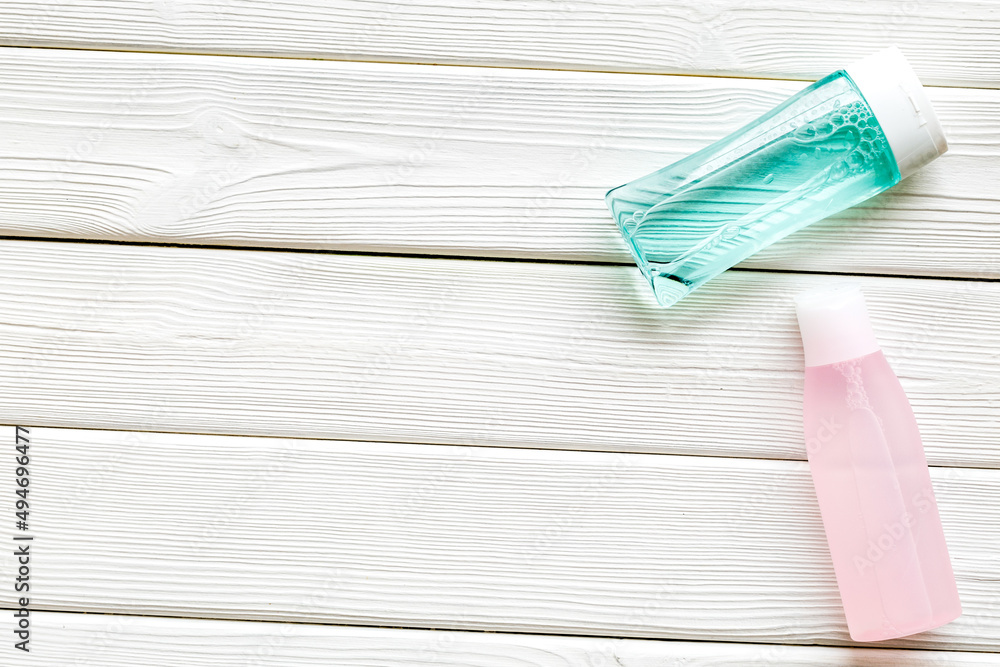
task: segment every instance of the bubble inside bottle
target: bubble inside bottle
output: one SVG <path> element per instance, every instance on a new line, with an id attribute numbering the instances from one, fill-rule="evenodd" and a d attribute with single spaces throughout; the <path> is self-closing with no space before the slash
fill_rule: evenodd
<path id="1" fill-rule="evenodd" d="M 842 106 L 838 101 L 830 112 L 803 124 L 791 121 L 790 126 L 794 128 L 791 134 L 791 139 L 804 148 L 810 147 L 817 160 L 832 153 L 842 155 L 842 160 L 830 167 L 829 176 L 836 179 L 849 177 L 853 174 L 869 168 L 874 160 L 881 159 L 888 149 L 882 131 L 866 105 L 856 102 Z"/>

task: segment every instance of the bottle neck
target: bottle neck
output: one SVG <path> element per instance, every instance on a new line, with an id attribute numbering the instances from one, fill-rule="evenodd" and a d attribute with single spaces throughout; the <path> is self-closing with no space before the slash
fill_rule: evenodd
<path id="1" fill-rule="evenodd" d="M 805 365 L 810 367 L 828 365 L 862 357 L 880 350 L 870 323 L 863 295 L 855 284 L 831 288 L 827 287 L 808 291 L 796 296 L 796 308 L 805 357 Z"/>

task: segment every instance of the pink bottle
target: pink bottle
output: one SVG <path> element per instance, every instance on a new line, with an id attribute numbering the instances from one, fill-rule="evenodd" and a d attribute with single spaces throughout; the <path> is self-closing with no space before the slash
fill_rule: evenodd
<path id="1" fill-rule="evenodd" d="M 879 641 L 909 635 L 944 625 L 961 615 L 961 606 L 917 425 L 904 391 L 875 340 L 862 293 L 855 285 L 807 291 L 796 296 L 797 313 L 805 354 L 804 424 L 807 454 L 851 638 L 856 641 Z"/>

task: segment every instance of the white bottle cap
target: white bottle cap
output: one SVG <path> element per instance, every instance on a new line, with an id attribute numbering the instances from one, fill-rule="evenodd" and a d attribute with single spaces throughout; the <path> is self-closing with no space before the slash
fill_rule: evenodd
<path id="1" fill-rule="evenodd" d="M 869 56 L 847 67 L 846 71 L 870 107 L 883 131 L 897 163 L 900 174 L 904 178 L 947 151 L 947 142 L 941 125 L 917 77 L 898 48 L 893 46 Z"/>
<path id="2" fill-rule="evenodd" d="M 863 294 L 855 282 L 809 290 L 795 295 L 797 316 L 804 349 L 806 366 L 822 366 L 858 358 L 880 350 L 871 326 Z"/>

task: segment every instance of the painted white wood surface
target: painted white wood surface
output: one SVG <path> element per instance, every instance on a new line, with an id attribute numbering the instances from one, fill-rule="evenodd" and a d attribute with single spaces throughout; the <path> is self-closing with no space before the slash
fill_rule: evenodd
<path id="1" fill-rule="evenodd" d="M 800 88 L 800 82 L 306 61 L 2 48 L 0 58 L 0 202 L 0 234 L 155 242 L 317 248 L 355 251 L 632 262 L 602 201 L 606 189 L 658 168 L 717 139 Z M 743 264 L 770 269 L 1000 278 L 1000 91 L 939 88 L 930 91 L 952 141 L 949 154 L 868 205 L 801 231 Z"/>
<path id="2" fill-rule="evenodd" d="M 790 665 L 995 665 L 1000 643 L 1000 354 L 1000 196 L 1000 9 L 988 2 L 730 0 L 363 2 L 347 0 L 113 3 L 18 0 L 0 5 L 0 44 L 118 51 L 0 48 L 0 236 L 622 263 L 597 266 L 1 240 L 0 249 L 0 421 L 121 430 L 36 429 L 34 525 L 46 542 L 37 562 L 38 606 L 99 614 L 35 612 L 36 650 L 27 664 L 135 664 Z M 804 84 L 742 77 L 812 79 L 890 42 L 900 43 L 925 82 L 948 87 L 930 89 L 953 145 L 946 158 L 869 205 L 797 234 L 744 264 L 749 269 L 971 278 L 975 280 L 862 278 L 881 340 L 917 411 L 942 511 L 966 611 L 957 623 L 892 645 L 932 651 L 780 645 L 849 643 L 803 458 L 799 408 L 801 361 L 789 295 L 831 277 L 734 271 L 667 313 L 653 306 L 600 200 L 604 190 L 706 145 Z M 330 622 L 532 632 L 538 635 L 329 626 Z M 184 53 L 274 55 L 281 59 L 178 55 Z M 298 621 L 293 623 L 207 620 L 193 616 Z M 7 582 L 14 563 L 3 550 L 0 575 Z M 621 72 L 668 72 L 711 76 L 648 76 Z M 241 436 L 156 434 L 157 429 Z"/>
<path id="3" fill-rule="evenodd" d="M 497 0 L 422 0 L 415 2 L 364 0 L 316 0 L 215 2 L 208 0 L 157 0 L 139 3 L 105 3 L 98 0 L 13 0 L 0 5 L 1 44 L 265 55 L 566 69 L 723 74 L 816 79 L 861 56 L 892 43 L 901 44 L 926 82 L 962 86 L 999 86 L 1000 80 L 1000 14 L 991 0 L 849 0 L 832 3 L 815 0 L 633 0 L 624 3 L 613 0 L 526 0 L 514 3 Z"/>
<path id="4" fill-rule="evenodd" d="M 38 609 L 502 631 L 801 644 L 850 643 L 806 462 L 685 456 L 73 430 L 33 428 L 31 526 L 38 533 L 31 600 Z M 943 628 L 886 645 L 993 651 L 1000 637 L 1000 470 L 932 468 L 932 476 L 963 602 L 963 617 Z M 0 533 L 8 544 L 13 525 L 3 521 Z M 13 593 L 0 589 L 0 601 L 10 605 Z M 3 554 L 8 571 L 14 556 Z"/>
<path id="5" fill-rule="evenodd" d="M 836 664 L 863 667 L 995 667 L 997 655 L 990 653 L 898 650 L 644 640 L 395 629 L 197 619 L 39 612 L 34 618 L 38 641 L 30 656 L 23 656 L 17 664 L 27 667 L 63 667 L 67 665 L 101 665 L 107 667 L 177 667 L 355 667 L 360 664 L 369 667 L 527 667 L 699 667 L 829 667 Z"/>
<path id="6" fill-rule="evenodd" d="M 35 425 L 654 452 L 804 459 L 801 426 L 802 357 L 791 297 L 797 290 L 845 278 L 739 271 L 722 276 L 669 310 L 659 309 L 634 267 L 571 265 L 7 240 L 0 248 L 0 399 L 7 421 Z M 933 464 L 995 467 L 1000 463 L 999 416 L 1000 283 L 868 277 L 858 279 L 868 295 L 877 332 L 913 403 Z"/>

